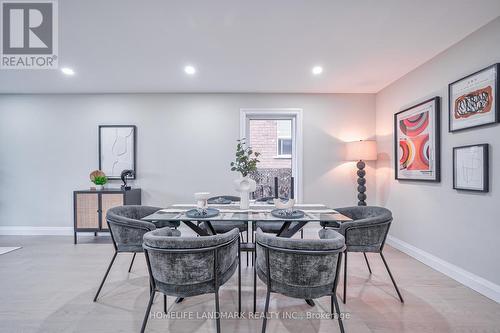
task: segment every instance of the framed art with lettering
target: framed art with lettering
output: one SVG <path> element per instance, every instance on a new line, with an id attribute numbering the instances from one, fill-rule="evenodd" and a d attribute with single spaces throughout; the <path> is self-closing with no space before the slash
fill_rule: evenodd
<path id="1" fill-rule="evenodd" d="M 498 74 L 499 64 L 495 64 L 481 70 L 449 84 L 449 132 L 454 132 L 470 128 L 482 126 L 498 122 L 499 118 L 499 112 L 497 105 L 499 102 L 498 91 L 499 87 L 498 78 Z"/>
<path id="2" fill-rule="evenodd" d="M 395 178 L 399 180 L 404 180 L 440 182 L 440 97 L 437 96 L 433 98 L 396 113 L 394 117 Z"/>

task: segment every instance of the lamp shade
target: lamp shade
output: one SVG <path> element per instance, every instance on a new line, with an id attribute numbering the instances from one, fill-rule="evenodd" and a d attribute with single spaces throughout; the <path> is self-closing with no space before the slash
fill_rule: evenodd
<path id="1" fill-rule="evenodd" d="M 376 141 L 370 140 L 365 141 L 361 139 L 360 141 L 348 142 L 346 144 L 346 151 L 345 160 L 362 160 L 366 161 L 371 160 L 377 160 L 377 146 Z"/>

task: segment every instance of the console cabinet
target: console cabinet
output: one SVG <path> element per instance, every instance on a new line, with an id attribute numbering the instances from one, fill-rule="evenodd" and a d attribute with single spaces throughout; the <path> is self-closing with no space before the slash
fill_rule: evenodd
<path id="1" fill-rule="evenodd" d="M 77 244 L 77 232 L 94 232 L 95 236 L 99 232 L 104 232 L 108 231 L 108 226 L 106 220 L 106 216 L 107 210 L 113 207 L 125 205 L 141 205 L 141 189 L 138 188 L 125 191 L 118 189 L 106 189 L 98 191 L 94 190 L 86 190 L 74 191 L 73 195 L 74 209 L 74 243 Z"/>

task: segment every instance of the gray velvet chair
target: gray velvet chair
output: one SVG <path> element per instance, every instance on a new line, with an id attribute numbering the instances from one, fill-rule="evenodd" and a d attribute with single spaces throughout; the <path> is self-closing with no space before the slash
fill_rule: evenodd
<path id="1" fill-rule="evenodd" d="M 238 267 L 238 313 L 241 313 L 241 273 L 239 249 L 240 243 L 239 232 L 236 228 L 226 233 L 200 237 L 171 237 L 171 230 L 159 229 L 144 234 L 144 242 L 143 246 L 147 262 L 152 290 L 142 326 L 141 332 L 144 332 L 156 291 L 164 294 L 165 304 L 167 295 L 179 297 L 190 297 L 210 293 L 215 293 L 215 305 L 217 314 L 220 314 L 219 301 L 219 288 L 229 280 Z M 216 316 L 216 322 L 217 332 L 220 332 L 220 316 Z"/>
<path id="2" fill-rule="evenodd" d="M 236 228 L 238 229 L 240 233 L 247 232 L 247 238 L 248 236 L 248 223 L 244 221 L 226 221 L 222 222 L 216 221 L 211 222 L 211 223 L 217 233 L 224 233 Z M 233 201 L 231 202 L 239 202 L 241 197 L 227 195 L 218 196 L 209 198 L 208 201 L 209 204 L 217 204 L 217 200 L 220 198 Z M 202 223 L 202 227 L 208 230 L 208 229 Z"/>
<path id="3" fill-rule="evenodd" d="M 382 252 L 385 244 L 386 239 L 392 220 L 393 220 L 391 211 L 383 207 L 369 206 L 353 206 L 355 207 L 335 208 L 338 212 L 354 220 L 342 223 L 336 228 L 330 230 L 335 230 L 345 237 L 346 247 L 344 265 L 344 279 L 343 302 L 346 303 L 347 273 L 347 252 L 362 252 L 364 256 L 370 275 L 372 272 L 366 253 L 379 253 L 401 302 L 404 303 L 404 301 Z M 323 229 L 319 231 L 321 239 L 328 233 L 327 229 Z"/>
<path id="4" fill-rule="evenodd" d="M 243 234 L 246 233 L 246 242 L 250 241 L 249 240 L 249 230 L 247 221 L 211 221 L 211 224 L 216 232 L 217 233 L 225 233 L 235 228 L 237 228 L 241 234 L 242 242 L 244 241 Z M 221 198 L 223 199 L 230 200 L 233 202 L 240 202 L 240 197 L 236 196 L 226 195 L 218 196 L 209 198 L 208 201 L 209 204 L 218 204 L 217 200 Z M 205 223 L 201 223 L 200 227 L 208 232 L 209 232 L 209 228 Z M 249 257 L 247 251 L 247 265 L 248 267 Z"/>
<path id="5" fill-rule="evenodd" d="M 157 207 L 131 205 L 110 208 L 107 212 L 106 218 L 115 251 L 108 267 L 94 298 L 95 303 L 118 253 L 133 253 L 132 260 L 128 271 L 131 272 L 135 257 L 137 253 L 143 252 L 142 243 L 143 235 L 147 232 L 156 229 L 157 225 L 143 221 L 140 219 L 161 209 Z M 176 227 L 180 224 L 172 223 L 164 223 L 161 227 Z M 180 232 L 176 229 L 173 234 L 180 236 Z"/>
<path id="6" fill-rule="evenodd" d="M 336 291 L 338 283 L 338 275 L 341 264 L 342 254 L 345 249 L 344 237 L 335 231 L 326 229 L 323 233 L 323 239 L 306 240 L 277 237 L 263 232 L 261 229 L 257 229 L 256 240 L 256 267 L 255 272 L 261 281 L 266 282 L 267 289 L 262 332 L 266 331 L 267 317 L 271 292 L 278 293 L 291 297 L 303 299 L 312 299 L 327 296 L 331 297 L 331 318 L 334 319 L 336 314 L 341 332 L 345 332 L 336 295 Z"/>

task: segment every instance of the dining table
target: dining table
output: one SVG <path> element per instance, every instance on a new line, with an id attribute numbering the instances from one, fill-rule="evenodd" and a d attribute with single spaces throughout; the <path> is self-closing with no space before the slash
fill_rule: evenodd
<path id="1" fill-rule="evenodd" d="M 341 223 L 352 220 L 348 217 L 343 215 L 323 204 L 296 204 L 293 208 L 294 211 L 304 211 L 303 216 L 298 218 L 272 215 L 272 211 L 276 208 L 273 204 L 262 203 L 253 201 L 247 209 L 242 209 L 236 201 L 229 204 L 208 204 L 208 208 L 214 208 L 218 210 L 219 214 L 215 216 L 206 218 L 189 216 L 186 213 L 190 210 L 197 209 L 196 204 L 174 204 L 145 217 L 141 219 L 161 226 L 163 222 L 173 222 L 178 221 L 183 223 L 200 236 L 207 236 L 217 234 L 210 222 L 239 221 L 247 221 L 253 223 L 260 221 L 282 223 L 282 226 L 277 234 L 278 237 L 285 237 L 290 238 L 308 223 L 321 221 Z M 205 222 L 208 230 L 200 228 L 198 222 Z"/>
<path id="2" fill-rule="evenodd" d="M 282 237 L 291 238 L 307 224 L 313 222 L 335 222 L 339 224 L 348 221 L 352 221 L 350 218 L 323 204 L 318 203 L 302 204 L 298 204 L 294 205 L 292 211 L 296 211 L 303 212 L 300 217 L 290 216 L 285 215 L 281 216 L 272 213 L 276 208 L 273 203 L 259 202 L 254 201 L 250 203 L 249 208 L 241 208 L 238 202 L 233 202 L 226 204 L 208 204 L 208 208 L 214 208 L 218 210 L 218 214 L 211 217 L 202 218 L 189 215 L 188 211 L 195 209 L 199 209 L 196 204 L 173 204 L 141 219 L 150 222 L 160 227 L 166 222 L 174 222 L 178 221 L 184 224 L 200 236 L 208 236 L 217 234 L 211 222 L 230 222 L 239 221 L 252 223 L 252 236 L 255 229 L 256 222 L 260 221 L 280 223 L 281 225 L 276 237 Z M 243 251 L 253 252 L 255 257 L 255 243 L 252 238 L 252 242 L 242 243 L 240 249 Z M 254 264 L 254 312 L 256 311 L 255 307 L 256 301 L 256 273 Z M 198 224 L 203 221 L 208 228 L 201 228 Z M 314 306 L 313 300 L 305 300 L 310 306 Z M 182 302 L 183 298 L 178 298 L 175 302 Z"/>

